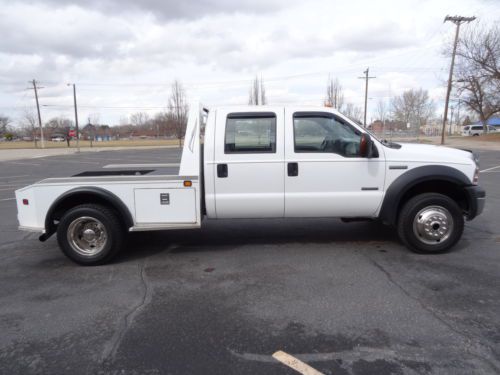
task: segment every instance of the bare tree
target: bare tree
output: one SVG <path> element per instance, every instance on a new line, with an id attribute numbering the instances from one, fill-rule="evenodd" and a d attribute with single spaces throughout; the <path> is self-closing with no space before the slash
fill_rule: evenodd
<path id="1" fill-rule="evenodd" d="M 250 89 L 249 95 L 249 99 L 248 104 L 251 105 L 265 105 L 267 104 L 267 100 L 265 87 L 262 78 L 260 79 L 256 76 L 254 80 Z"/>
<path id="2" fill-rule="evenodd" d="M 263 83 L 262 77 L 261 75 L 260 84 L 260 89 L 261 105 L 265 105 L 267 104 L 267 100 L 266 91 L 265 87 Z"/>
<path id="3" fill-rule="evenodd" d="M 96 137 L 97 133 L 97 128 L 100 122 L 100 114 L 98 113 L 92 113 L 88 115 L 88 123 L 84 128 L 82 132 L 82 133 L 86 133 L 87 137 L 90 141 L 90 147 L 93 147 L 93 143 Z"/>
<path id="4" fill-rule="evenodd" d="M 347 103 L 344 108 L 343 112 L 342 113 L 359 124 L 362 124 L 363 117 L 363 113 L 364 113 L 362 108 L 351 103 Z"/>
<path id="5" fill-rule="evenodd" d="M 36 115 L 32 109 L 30 108 L 26 108 L 23 113 L 22 116 L 21 122 L 33 139 L 35 148 L 37 148 L 37 133 L 36 129 L 37 123 L 37 119 Z"/>
<path id="6" fill-rule="evenodd" d="M 457 71 L 456 76 L 457 90 L 461 97 L 461 101 L 470 110 L 477 114 L 483 126 L 484 132 L 488 131 L 487 123 L 488 119 L 500 111 L 500 26 L 496 25 L 489 29 L 477 27 L 464 34 L 459 40 L 457 50 Z"/>
<path id="7" fill-rule="evenodd" d="M 330 77 L 328 79 L 327 86 L 325 102 L 325 105 L 332 107 L 338 110 L 338 111 L 342 111 L 344 106 L 344 98 L 343 89 L 338 79 L 336 78 L 334 79 Z"/>
<path id="8" fill-rule="evenodd" d="M 181 83 L 177 79 L 172 83 L 170 96 L 168 101 L 169 115 L 173 132 L 179 141 L 179 147 L 183 146 L 182 145 L 182 139 L 184 138 L 187 122 L 188 106 L 185 91 Z"/>
<path id="9" fill-rule="evenodd" d="M 396 120 L 415 127 L 417 132 L 417 136 L 419 135 L 421 126 L 425 124 L 434 114 L 435 108 L 434 102 L 429 98 L 428 91 L 420 89 L 416 90 L 411 89 L 404 92 L 399 96 L 393 98 L 391 105 L 393 115 Z"/>
<path id="10" fill-rule="evenodd" d="M 144 126 L 148 121 L 149 119 L 149 115 L 145 112 L 137 112 L 130 115 L 130 123 L 135 126 L 140 127 Z"/>
<path id="11" fill-rule="evenodd" d="M 376 111 L 378 119 L 382 122 L 382 134 L 385 134 L 385 123 L 387 116 L 387 111 L 388 113 L 386 102 L 382 99 L 378 99 L 377 104 Z"/>
<path id="12" fill-rule="evenodd" d="M 9 129 L 9 126 L 11 122 L 11 120 L 8 116 L 2 115 L 0 115 L 0 135 L 2 135 L 6 133 Z"/>
<path id="13" fill-rule="evenodd" d="M 169 121 L 168 113 L 162 112 L 158 112 L 155 116 L 152 121 L 152 123 L 156 129 L 156 137 L 159 138 L 162 133 L 166 136 L 167 135 L 168 127 L 168 119 Z"/>

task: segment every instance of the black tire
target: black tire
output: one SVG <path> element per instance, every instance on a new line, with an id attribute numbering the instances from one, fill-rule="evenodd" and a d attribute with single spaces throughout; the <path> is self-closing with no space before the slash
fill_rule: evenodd
<path id="1" fill-rule="evenodd" d="M 455 201 L 445 195 L 434 193 L 423 193 L 412 198 L 405 203 L 399 214 L 397 226 L 399 238 L 411 251 L 418 253 L 442 253 L 450 249 L 458 242 L 462 235 L 464 227 L 464 217 L 461 209 Z"/>
<path id="2" fill-rule="evenodd" d="M 62 217 L 57 228 L 57 239 L 62 252 L 73 261 L 81 265 L 90 266 L 106 263 L 116 255 L 122 246 L 123 241 L 123 237 L 125 233 L 123 226 L 114 210 L 104 206 L 95 204 L 82 204 L 67 211 Z M 96 233 L 100 234 L 96 237 L 101 240 L 96 246 L 95 241 Z M 91 241 L 87 241 L 86 235 L 89 235 Z M 90 233 L 82 233 L 90 229 Z M 92 239 L 92 231 L 95 235 Z"/>

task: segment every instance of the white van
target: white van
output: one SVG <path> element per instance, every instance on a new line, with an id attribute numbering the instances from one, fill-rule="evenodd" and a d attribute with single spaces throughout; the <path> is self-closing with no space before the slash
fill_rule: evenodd
<path id="1" fill-rule="evenodd" d="M 478 136 L 482 134 L 483 134 L 483 125 L 468 125 L 463 127 L 462 132 L 462 136 Z M 497 129 L 493 126 L 488 126 L 488 133 L 492 133 L 497 131 Z"/>

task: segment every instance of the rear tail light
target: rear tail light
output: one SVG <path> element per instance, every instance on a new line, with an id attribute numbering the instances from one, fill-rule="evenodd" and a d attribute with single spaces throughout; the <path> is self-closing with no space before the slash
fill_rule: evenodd
<path id="1" fill-rule="evenodd" d="M 474 185 L 477 185 L 478 184 L 479 176 L 479 169 L 477 166 L 474 173 L 473 181 L 472 181 Z"/>
<path id="2" fill-rule="evenodd" d="M 27 199 L 22 199 L 23 206 L 24 205 L 29 205 L 29 200 Z"/>

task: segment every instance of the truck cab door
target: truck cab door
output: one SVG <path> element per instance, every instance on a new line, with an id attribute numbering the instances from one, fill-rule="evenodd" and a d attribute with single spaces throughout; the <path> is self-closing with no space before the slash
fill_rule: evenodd
<path id="1" fill-rule="evenodd" d="M 217 218 L 239 218 L 284 217 L 284 108 L 267 107 L 263 109 L 256 109 L 249 112 L 241 112 L 218 109 L 216 115 L 213 168 L 210 168 L 213 174 L 215 197 L 215 208 Z"/>
<path id="2" fill-rule="evenodd" d="M 379 148 L 371 158 L 360 157 L 359 148 L 362 131 L 342 117 L 327 111 L 304 111 L 287 109 L 285 115 L 286 130 L 285 147 L 286 174 L 285 179 L 285 217 L 374 217 L 383 198 L 385 175 L 385 163 L 383 151 Z"/>

